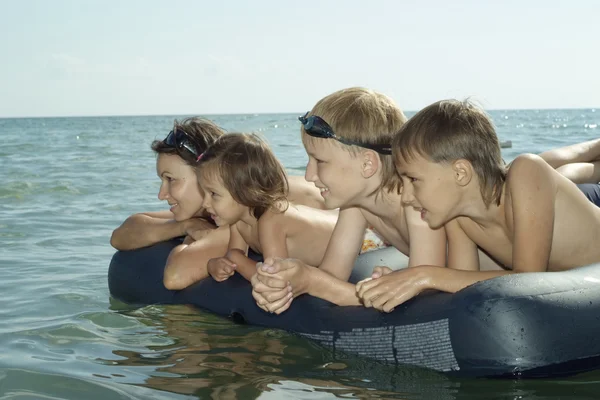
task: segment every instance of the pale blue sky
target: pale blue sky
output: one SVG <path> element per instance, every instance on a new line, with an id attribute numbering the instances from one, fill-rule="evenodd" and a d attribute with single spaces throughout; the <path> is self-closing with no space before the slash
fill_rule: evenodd
<path id="1" fill-rule="evenodd" d="M 362 85 L 390 94 L 405 110 L 416 110 L 441 98 L 473 96 L 489 109 L 600 107 L 600 0 L 553 1 L 466 1 L 289 0 L 222 1 L 88 0 L 0 0 L 0 117 L 17 116 L 125 115 L 299 112 L 310 109 L 322 96 L 344 87 Z"/>

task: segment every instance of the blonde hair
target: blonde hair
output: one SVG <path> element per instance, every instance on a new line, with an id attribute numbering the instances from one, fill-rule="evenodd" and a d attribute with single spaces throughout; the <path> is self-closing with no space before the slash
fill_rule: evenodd
<path id="1" fill-rule="evenodd" d="M 470 162 L 480 182 L 480 187 L 482 198 L 487 207 L 493 202 L 499 205 L 506 176 L 506 167 L 501 155 L 501 150 L 494 126 L 490 118 L 485 112 L 470 101 L 442 100 L 426 107 L 411 118 L 398 133 L 393 142 L 392 147 L 394 158 L 398 160 L 410 161 L 416 156 L 421 156 L 436 163 L 451 163 L 462 158 Z"/>
<path id="2" fill-rule="evenodd" d="M 320 100 L 307 115 L 316 115 L 323 119 L 332 129 L 338 137 L 355 142 L 373 144 L 390 145 L 395 134 L 407 120 L 402 111 L 390 97 L 369 89 L 360 87 L 353 87 L 334 92 Z M 384 189 L 389 192 L 394 191 L 399 192 L 401 185 L 401 181 L 396 173 L 392 156 L 379 154 L 382 168 L 382 181 L 379 187 L 373 194 L 377 193 Z M 331 142 L 354 154 L 364 149 L 357 146 L 344 144 L 337 141 Z M 303 135 L 307 134 L 302 126 L 301 131 Z M 314 139 L 308 135 L 306 139 Z"/>
<path id="3" fill-rule="evenodd" d="M 288 181 L 284 168 L 265 141 L 255 134 L 229 133 L 221 136 L 201 155 L 197 165 L 199 174 L 210 174 L 218 177 L 236 202 L 250 208 L 253 216 L 258 219 L 269 209 L 275 209 L 282 211 L 278 206 L 281 202 L 287 208 Z"/>

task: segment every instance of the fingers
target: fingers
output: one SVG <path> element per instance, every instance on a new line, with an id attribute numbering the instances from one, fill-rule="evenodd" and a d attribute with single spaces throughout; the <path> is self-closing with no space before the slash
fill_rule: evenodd
<path id="1" fill-rule="evenodd" d="M 268 301 L 262 294 L 257 292 L 253 290 L 252 295 L 255 300 L 258 307 L 269 313 L 274 313 L 279 314 L 288 309 L 293 299 L 293 294 L 286 290 L 284 295 L 275 301 Z"/>
<path id="2" fill-rule="evenodd" d="M 367 278 L 360 281 L 356 284 L 356 292 L 358 293 L 362 288 L 365 283 L 370 281 L 374 278 Z"/>
<path id="3" fill-rule="evenodd" d="M 272 303 L 268 303 L 266 306 L 268 311 L 274 313 L 279 314 L 286 310 L 290 307 L 288 306 L 290 305 L 293 298 L 293 294 L 292 293 L 288 293 L 285 297 L 277 301 Z"/>
<path id="4" fill-rule="evenodd" d="M 261 275 L 259 272 L 256 276 L 257 281 L 261 283 L 267 287 L 267 288 L 269 288 L 264 290 L 282 289 L 289 285 L 289 282 L 283 280 L 275 277 L 271 277 L 266 275 Z"/>
<path id="5" fill-rule="evenodd" d="M 370 278 L 368 278 L 358 283 L 356 288 L 357 292 L 357 296 L 362 299 L 363 298 L 364 298 L 365 293 L 369 291 L 371 289 L 378 286 L 380 282 L 377 281 Z"/>
<path id="6" fill-rule="evenodd" d="M 292 290 L 290 286 L 288 286 L 284 288 L 284 289 L 276 291 L 271 291 L 263 293 L 263 297 L 270 303 L 276 302 L 288 296 L 288 294 L 292 292 Z"/>
<path id="7" fill-rule="evenodd" d="M 301 267 L 303 263 L 299 260 L 295 259 L 283 259 L 275 257 L 269 257 L 259 266 L 259 273 L 261 272 L 273 274 L 296 267 Z"/>
<path id="8" fill-rule="evenodd" d="M 262 272 L 275 273 L 279 271 L 279 267 L 278 262 L 282 259 L 273 257 L 267 257 L 264 261 L 263 263 L 258 263 L 257 265 L 259 272 Z"/>
<path id="9" fill-rule="evenodd" d="M 264 297 L 259 293 L 254 290 L 252 291 L 252 295 L 257 305 L 262 309 L 267 312 L 268 312 L 266 305 L 268 303 Z"/>
<path id="10" fill-rule="evenodd" d="M 286 304 L 279 309 L 274 312 L 278 315 L 287 310 L 290 306 L 293 300 L 293 297 L 290 297 Z"/>
<path id="11" fill-rule="evenodd" d="M 378 266 L 373 269 L 372 278 L 375 279 L 376 279 L 384 275 L 386 275 L 392 272 L 393 272 L 393 270 L 386 266 Z"/>

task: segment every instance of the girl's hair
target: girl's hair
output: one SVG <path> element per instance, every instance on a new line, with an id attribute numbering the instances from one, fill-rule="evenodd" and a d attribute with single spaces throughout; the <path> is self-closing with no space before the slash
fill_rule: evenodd
<path id="1" fill-rule="evenodd" d="M 200 155 L 198 164 L 199 172 L 202 176 L 210 179 L 216 177 L 220 180 L 236 202 L 250 208 L 253 216 L 258 219 L 269 209 L 276 208 L 282 201 L 287 209 L 288 180 L 284 168 L 265 141 L 255 134 L 229 133 L 220 137 L 204 152 Z"/>
<path id="2" fill-rule="evenodd" d="M 180 122 L 177 120 L 174 121 L 173 132 L 181 131 L 185 133 L 186 140 L 188 140 L 187 144 L 193 148 L 198 155 L 203 152 L 220 137 L 225 134 L 224 130 L 210 120 L 198 117 L 189 117 Z M 195 166 L 197 157 L 185 148 L 179 148 L 168 144 L 163 140 L 154 140 L 151 145 L 152 150 L 158 154 L 177 154 L 191 166 Z"/>

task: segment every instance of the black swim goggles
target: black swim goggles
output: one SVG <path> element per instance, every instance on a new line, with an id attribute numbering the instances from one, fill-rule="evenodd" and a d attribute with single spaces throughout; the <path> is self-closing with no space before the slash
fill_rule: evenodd
<path id="1" fill-rule="evenodd" d="M 329 139 L 333 139 L 347 145 L 353 145 L 373 150 L 379 153 L 388 155 L 392 153 L 391 145 L 385 144 L 378 144 L 364 143 L 353 141 L 338 137 L 333 131 L 333 130 L 321 117 L 314 115 L 308 116 L 308 111 L 305 115 L 298 118 L 303 125 L 305 132 L 309 135 L 313 137 Z"/>
<path id="2" fill-rule="evenodd" d="M 194 144 L 186 132 L 185 132 L 179 128 L 174 128 L 167 136 L 163 141 L 164 144 L 168 146 L 176 149 L 181 154 L 182 151 L 185 150 L 193 156 L 194 160 L 198 161 L 199 155 Z"/>

